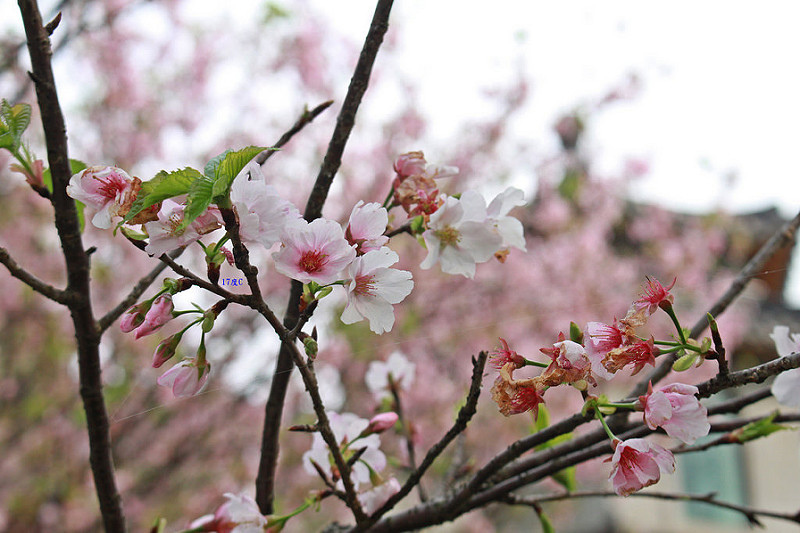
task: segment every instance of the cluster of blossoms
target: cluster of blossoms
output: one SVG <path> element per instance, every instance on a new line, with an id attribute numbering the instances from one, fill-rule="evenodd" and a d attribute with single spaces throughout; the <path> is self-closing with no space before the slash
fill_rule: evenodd
<path id="1" fill-rule="evenodd" d="M 672 308 L 674 298 L 670 291 L 675 282 L 666 287 L 654 279 L 648 279 L 643 295 L 632 303 L 624 318 L 609 324 L 591 321 L 582 332 L 574 323 L 570 329 L 570 340 L 562 332 L 555 344 L 539 350 L 550 358 L 549 364 L 529 360 L 512 350 L 504 339 L 500 339 L 502 347 L 492 353 L 490 362 L 499 372 L 492 389 L 492 395 L 501 413 L 507 416 L 531 411 L 535 417 L 548 389 L 565 383 L 584 391 L 598 384 L 598 380 L 611 380 L 622 368 L 631 367 L 633 375 L 649 364 L 654 366 L 656 357 L 662 353 L 689 352 L 688 356 L 701 362 L 710 351 L 710 340 L 700 345 L 686 339 Z M 643 412 L 643 420 L 650 429 L 662 428 L 669 436 L 688 444 L 707 434 L 710 428 L 706 409 L 697 398 L 698 389 L 690 385 L 675 383 L 656 391 L 650 386 L 647 394 L 630 403 L 608 403 L 601 397 L 588 396 L 587 404 L 602 421 L 611 438 L 614 455 L 609 459 L 613 465 L 610 479 L 617 494 L 626 495 L 657 482 L 661 473 L 674 471 L 674 458 L 669 450 L 643 439 L 621 440 L 615 437 L 603 420 L 601 409 L 630 409 Z M 636 332 L 658 308 L 664 310 L 672 319 L 678 329 L 679 340 L 661 342 L 638 336 Z M 535 378 L 514 379 L 513 372 L 527 366 L 544 367 L 543 371 Z"/>
<path id="2" fill-rule="evenodd" d="M 211 180 L 215 171 L 229 160 L 217 158 L 208 164 L 205 176 L 191 169 L 160 174 L 153 181 L 144 183 L 117 167 L 89 167 L 72 176 L 66 192 L 95 212 L 91 222 L 98 228 L 120 227 L 128 238 L 142 242 L 143 249 L 150 255 L 159 256 L 198 241 L 206 254 L 209 280 L 217 284 L 222 263 L 235 264 L 233 255 L 224 245 L 232 237 L 228 234 L 206 247 L 199 239 L 224 227 L 222 209 L 231 209 L 238 223 L 239 237 L 245 245 L 257 244 L 273 250 L 272 257 L 277 272 L 305 284 L 303 306 L 321 298 L 339 286 L 345 289 L 346 303 L 340 319 L 347 325 L 366 319 L 372 331 L 379 334 L 392 330 L 395 320 L 393 306 L 403 301 L 414 287 L 411 272 L 392 268 L 401 258 L 388 246 L 389 209 L 400 205 L 411 218 L 405 228 L 427 246 L 428 254 L 420 267 L 429 268 L 439 261 L 444 272 L 473 277 L 476 264 L 496 257 L 503 262 L 511 247 L 525 249 L 521 222 L 507 214 L 514 207 L 524 204 L 522 191 L 510 187 L 488 204 L 478 193 L 470 190 L 457 197 L 440 194 L 436 179 L 454 175 L 458 169 L 427 164 L 421 151 L 401 155 L 395 163 L 392 191 L 384 204 L 359 202 L 353 207 L 346 226 L 324 218 L 306 221 L 292 203 L 280 197 L 277 190 L 268 183 L 251 149 L 248 162 L 240 165 L 225 194 L 200 201 L 191 195 L 200 189 L 192 181 Z M 200 310 L 174 311 L 171 297 L 179 289 L 165 287 L 156 297 L 132 307 L 125 315 L 120 326 L 124 332 L 133 331 L 137 339 L 154 332 L 175 316 Z M 177 396 L 189 396 L 201 390 L 210 372 L 203 344 L 196 357 L 181 361 L 161 377 L 158 383 L 172 388 Z M 186 327 L 160 344 L 154 355 L 153 367 L 158 367 L 174 355 Z M 210 331 L 219 309 L 208 319 L 209 312 L 189 325 L 202 324 L 204 335 Z"/>

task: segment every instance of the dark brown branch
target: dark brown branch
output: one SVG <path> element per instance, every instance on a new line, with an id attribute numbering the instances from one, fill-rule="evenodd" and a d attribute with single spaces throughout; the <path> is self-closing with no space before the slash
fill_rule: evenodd
<path id="1" fill-rule="evenodd" d="M 787 356 L 776 359 L 758 366 L 740 371 L 727 374 L 720 374 L 710 380 L 698 385 L 699 392 L 698 398 L 706 398 L 722 390 L 751 383 L 761 383 L 770 377 L 778 374 L 784 371 L 800 367 L 800 353 L 794 353 Z"/>
<path id="2" fill-rule="evenodd" d="M 460 409 L 456 420 L 451 428 L 428 452 L 418 468 L 408 478 L 398 493 L 393 496 L 371 516 L 369 521 L 365 523 L 363 527 L 371 525 L 403 498 L 417 485 L 426 471 L 453 440 L 459 435 L 463 433 L 476 411 L 477 402 L 480 394 L 483 373 L 488 356 L 487 352 L 481 351 L 477 358 L 473 358 L 473 371 L 470 389 L 465 403 Z M 364 530 L 356 527 L 355 532 Z M 383 521 L 391 521 L 391 517 Z"/>
<path id="3" fill-rule="evenodd" d="M 735 511 L 744 515 L 752 525 L 763 526 L 757 517 L 766 517 L 784 520 L 800 524 L 800 512 L 792 514 L 761 510 L 716 500 L 716 493 L 701 495 L 647 491 L 630 494 L 631 497 L 649 498 L 674 501 L 688 501 L 704 503 L 718 507 Z M 614 491 L 582 491 L 578 492 L 569 492 L 547 496 L 527 497 L 510 494 L 501 501 L 513 505 L 523 505 L 532 506 L 547 502 L 579 498 L 606 497 L 618 497 Z"/>
<path id="4" fill-rule="evenodd" d="M 367 87 L 373 65 L 387 28 L 393 0 L 379 0 L 368 32 L 330 142 L 314 186 L 309 196 L 304 213 L 305 218 L 310 221 L 320 216 L 335 174 L 338 170 L 346 143 L 355 121 L 357 111 Z M 265 409 L 265 421 L 262 437 L 261 457 L 256 482 L 256 500 L 262 513 L 270 515 L 273 511 L 275 479 L 279 449 L 278 437 L 281 424 L 284 401 L 292 368 L 291 349 L 283 342 L 278 355 L 274 375 Z M 299 305 L 302 294 L 302 284 L 294 280 L 283 325 L 290 330 L 296 326 L 299 316 Z"/>
<path id="5" fill-rule="evenodd" d="M 51 63 L 52 49 L 36 0 L 18 0 L 26 35 L 37 97 L 42 120 L 49 166 L 51 170 L 53 189 L 51 201 L 54 208 L 55 222 L 66 264 L 68 301 L 77 341 L 80 391 L 87 420 L 90 452 L 90 464 L 106 533 L 125 533 L 125 522 L 120 498 L 116 485 L 110 442 L 108 418 L 103 395 L 99 351 L 99 337 L 92 311 L 90 293 L 90 269 L 89 258 L 83 246 L 75 203 L 66 193 L 66 187 L 71 175 L 67 146 L 66 127 L 59 102 Z"/>
<path id="6" fill-rule="evenodd" d="M 18 265 L 10 255 L 6 249 L 0 247 L 0 263 L 4 264 L 11 275 L 21 281 L 40 294 L 60 304 L 66 305 L 69 300 L 70 293 L 56 288 L 40 280 Z"/>
<path id="7" fill-rule="evenodd" d="M 761 271 L 768 260 L 781 249 L 793 242 L 800 222 L 800 212 L 792 220 L 788 222 L 774 234 L 748 262 L 740 271 L 727 290 L 711 307 L 707 313 L 716 318 L 722 314 L 755 276 Z M 648 383 L 657 383 L 670 372 L 673 364 L 677 358 L 677 354 L 671 354 L 663 357 L 664 359 L 655 370 L 636 385 L 628 397 L 637 397 L 646 393 Z M 709 325 L 705 316 L 692 327 L 690 334 L 690 338 L 697 338 L 705 329 Z"/>

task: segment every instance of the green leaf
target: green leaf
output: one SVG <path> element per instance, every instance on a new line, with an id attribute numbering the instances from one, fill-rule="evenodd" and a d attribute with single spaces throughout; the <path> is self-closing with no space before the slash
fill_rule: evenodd
<path id="1" fill-rule="evenodd" d="M 219 166 L 228 154 L 233 151 L 229 149 L 213 158 L 205 165 L 204 170 L 204 175 L 211 178 L 215 180 L 218 176 L 217 170 Z"/>
<path id="2" fill-rule="evenodd" d="M 15 152 L 19 149 L 21 142 L 22 135 L 30 123 L 32 110 L 29 104 L 22 103 L 11 106 L 5 98 L 0 101 L 0 148 L 6 148 Z"/>
<path id="3" fill-rule="evenodd" d="M 169 172 L 161 171 L 152 179 L 143 183 L 138 197 L 123 221 L 128 222 L 141 211 L 164 200 L 189 193 L 194 185 L 198 180 L 203 179 L 203 175 L 197 170 L 190 167 Z"/>
<path id="4" fill-rule="evenodd" d="M 179 232 L 186 228 L 198 217 L 205 211 L 212 201 L 214 183 L 212 179 L 206 176 L 199 176 L 192 184 L 187 196 L 187 202 L 183 220 L 175 230 Z"/>
<path id="5" fill-rule="evenodd" d="M 267 147 L 249 146 L 240 150 L 228 152 L 216 168 L 216 179 L 213 186 L 212 198 L 227 197 L 229 191 L 234 179 L 256 155 L 265 150 Z"/>
<path id="6" fill-rule="evenodd" d="M 777 431 L 788 429 L 795 429 L 788 426 L 773 423 L 774 418 L 777 416 L 778 412 L 776 411 L 762 419 L 748 424 L 730 433 L 732 442 L 743 443 L 760 438 L 765 437 Z"/>
<path id="7" fill-rule="evenodd" d="M 552 475 L 551 477 L 568 491 L 573 492 L 577 490 L 576 467 L 573 465 L 562 470 Z"/>

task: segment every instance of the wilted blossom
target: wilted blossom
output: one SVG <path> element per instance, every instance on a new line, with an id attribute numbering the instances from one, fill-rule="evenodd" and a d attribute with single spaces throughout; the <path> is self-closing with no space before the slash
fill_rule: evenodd
<path id="1" fill-rule="evenodd" d="M 67 194 L 74 199 L 79 201 L 96 212 L 91 221 L 93 225 L 102 229 L 110 228 L 114 217 L 121 217 L 127 214 L 138 193 L 140 181 L 132 179 L 124 170 L 111 166 L 92 166 L 81 171 L 72 176 L 66 190 Z"/>
<path id="2" fill-rule="evenodd" d="M 638 340 L 631 344 L 627 344 L 611 351 L 606 355 L 603 361 L 604 367 L 613 374 L 627 365 L 633 365 L 632 375 L 636 375 L 640 371 L 647 365 L 655 366 L 655 358 L 659 353 L 659 349 L 655 346 L 653 337 L 646 341 Z"/>
<path id="3" fill-rule="evenodd" d="M 203 235 L 220 227 L 216 208 L 209 208 L 185 228 L 179 228 L 183 221 L 186 206 L 169 199 L 163 201 L 157 216 L 159 220 L 148 222 L 144 225 L 149 237 L 149 242 L 145 249 L 147 253 L 156 257 L 196 241 Z"/>
<path id="4" fill-rule="evenodd" d="M 707 410 L 695 396 L 698 392 L 698 388 L 690 385 L 675 383 L 654 392 L 651 384 L 647 395 L 640 396 L 638 402 L 639 406 L 644 412 L 644 420 L 650 429 L 663 428 L 669 436 L 676 438 L 688 444 L 693 444 L 699 437 L 707 435 L 710 429 L 710 425 L 708 421 Z"/>
<path id="5" fill-rule="evenodd" d="M 552 348 L 543 348 L 539 350 L 550 357 L 552 362 L 537 379 L 545 387 L 550 387 L 562 384 L 577 384 L 583 381 L 596 384 L 591 374 L 592 366 L 586 354 L 585 347 L 571 340 L 565 340 L 562 332 L 559 336 L 559 342 L 554 343 Z"/>
<path id="6" fill-rule="evenodd" d="M 402 207 L 410 216 L 429 215 L 435 212 L 442 204 L 435 179 L 449 177 L 458 174 L 458 168 L 450 166 L 440 166 L 427 163 L 422 152 L 416 151 L 400 155 L 394 165 L 396 176 L 393 182 L 394 202 Z"/>
<path id="7" fill-rule="evenodd" d="M 674 457 L 670 451 L 639 437 L 622 441 L 615 439 L 612 444 L 615 448 L 613 456 L 606 461 L 611 461 L 612 469 L 609 478 L 616 493 L 621 496 L 627 496 L 643 488 L 658 482 L 662 473 L 673 473 L 675 469 Z"/>
<path id="8" fill-rule="evenodd" d="M 525 364 L 525 358 L 509 348 L 507 341 L 503 338 L 499 338 L 502 346 L 489 354 L 489 364 L 498 370 L 510 362 L 515 368 L 522 368 Z"/>
<path id="9" fill-rule="evenodd" d="M 386 247 L 379 250 L 373 250 L 355 258 L 348 268 L 348 276 L 349 282 L 346 286 L 348 302 L 341 316 L 342 323 L 351 324 L 365 318 L 369 321 L 370 328 L 374 333 L 381 334 L 391 330 L 395 321 L 393 304 L 401 302 L 413 290 L 413 283 L 410 272 L 389 268 L 399 260 L 398 254 Z"/>
<path id="10" fill-rule="evenodd" d="M 222 533 L 266 533 L 268 521 L 261 513 L 255 501 L 246 495 L 235 495 L 227 492 L 224 496 L 229 500 L 218 507 L 213 515 L 208 515 L 198 518 L 189 525 L 191 529 L 203 528 L 200 531 Z"/>
<path id="11" fill-rule="evenodd" d="M 779 403 L 791 407 L 800 408 L 800 368 L 795 368 L 781 373 L 775 379 L 771 387 L 771 391 Z M 777 352 L 780 357 L 785 357 L 800 352 L 800 334 L 790 334 L 790 329 L 786 326 L 775 326 L 770 336 L 775 344 Z"/>
<path id="12" fill-rule="evenodd" d="M 500 371 L 491 390 L 492 398 L 498 406 L 499 411 L 505 416 L 524 413 L 529 411 L 533 413 L 534 418 L 538 417 L 538 405 L 544 402 L 543 395 L 546 389 L 537 378 L 518 380 L 512 378 L 512 365 L 505 365 Z"/>
<path id="13" fill-rule="evenodd" d="M 231 201 L 238 217 L 239 223 L 239 233 L 244 242 L 257 242 L 268 248 L 279 242 L 286 225 L 301 220 L 301 215 L 296 207 L 290 202 L 280 197 L 276 188 L 260 179 L 247 180 L 245 176 L 240 175 L 235 180 L 231 188 Z"/>
<path id="14" fill-rule="evenodd" d="M 281 249 L 273 254 L 277 271 L 291 278 L 305 283 L 314 282 L 324 285 L 343 279 L 342 272 L 356 257 L 355 248 L 348 243 L 340 225 L 330 220 L 319 218 L 309 223 L 303 221 L 287 226 L 283 235 Z"/>
<path id="15" fill-rule="evenodd" d="M 390 239 L 383 234 L 388 224 L 388 211 L 378 203 L 370 203 L 364 204 L 362 200 L 357 202 L 351 213 L 345 233 L 345 237 L 350 244 L 355 246 L 358 255 L 362 255 L 370 251 L 380 249 Z"/>
<path id="16" fill-rule="evenodd" d="M 592 366 L 592 372 L 597 376 L 608 381 L 614 375 L 608 371 L 603 364 L 603 360 L 608 353 L 613 350 L 621 347 L 626 340 L 626 336 L 616 322 L 611 325 L 598 322 L 589 322 L 585 329 L 585 347 L 587 356 L 591 362 Z"/>
<path id="17" fill-rule="evenodd" d="M 157 379 L 157 383 L 161 386 L 167 387 L 171 387 L 175 397 L 190 397 L 201 391 L 207 380 L 210 372 L 210 364 L 206 361 L 199 362 L 197 359 L 184 359 L 168 370 Z"/>
<path id="18" fill-rule="evenodd" d="M 467 191 L 458 199 L 449 196 L 444 203 L 430 218 L 428 228 L 422 235 L 429 253 L 420 265 L 424 269 L 429 269 L 437 262 L 441 263 L 442 271 L 451 274 L 460 274 L 470 278 L 474 277 L 476 263 L 488 261 L 502 247 L 503 239 L 494 229 L 493 224 L 487 221 L 485 200 L 477 192 Z"/>
<path id="19" fill-rule="evenodd" d="M 344 413 L 328 412 L 330 427 L 343 452 L 345 461 L 357 451 L 366 448 L 362 455 L 352 466 L 352 480 L 356 487 L 361 483 L 370 483 L 370 467 L 377 472 L 383 470 L 386 465 L 386 456 L 379 450 L 380 442 L 379 436 L 373 433 L 366 436 L 360 437 L 369 426 L 369 421 L 351 413 Z M 317 432 L 313 436 L 312 448 L 303 455 L 304 470 L 316 476 L 317 472 L 312 463 L 314 462 L 334 480 L 339 480 L 341 476 L 336 467 L 329 452 L 328 448 L 321 435 Z"/>
<path id="20" fill-rule="evenodd" d="M 399 351 L 395 351 L 389 356 L 385 362 L 381 361 L 371 361 L 365 376 L 365 382 L 372 393 L 379 399 L 391 394 L 392 383 L 401 390 L 408 390 L 413 382 L 415 368 L 415 364 L 409 361 L 405 355 Z"/>
<path id="21" fill-rule="evenodd" d="M 638 373 L 647 364 L 655 365 L 655 358 L 659 353 L 653 338 L 643 341 L 636 336 L 632 325 L 624 319 L 610 325 L 598 322 L 589 322 L 585 328 L 586 343 L 586 353 L 592 365 L 592 373 L 596 376 L 606 380 L 611 379 L 616 372 L 628 365 L 634 365 L 633 374 Z"/>
<path id="22" fill-rule="evenodd" d="M 174 307 L 171 293 L 165 293 L 155 298 L 146 314 L 142 323 L 135 329 L 134 334 L 136 339 L 149 335 L 156 331 L 173 318 L 173 311 Z"/>
<path id="23" fill-rule="evenodd" d="M 674 296 L 668 291 L 676 284 L 676 277 L 669 286 L 665 287 L 656 279 L 647 277 L 647 284 L 644 288 L 644 292 L 642 296 L 632 304 L 637 311 L 642 311 L 647 315 L 652 315 L 661 306 L 671 306 L 674 301 Z"/>
<path id="24" fill-rule="evenodd" d="M 392 477 L 384 482 L 358 495 L 359 500 L 363 509 L 366 514 L 371 514 L 381 507 L 395 494 L 399 492 L 401 488 L 400 484 L 396 478 Z"/>

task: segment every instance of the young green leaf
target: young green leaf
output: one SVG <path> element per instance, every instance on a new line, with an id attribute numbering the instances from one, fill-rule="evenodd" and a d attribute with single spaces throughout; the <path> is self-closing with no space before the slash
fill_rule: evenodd
<path id="1" fill-rule="evenodd" d="M 30 123 L 32 110 L 29 104 L 22 103 L 11 106 L 5 98 L 0 101 L 0 148 L 6 148 L 13 152 L 17 152 L 21 144 L 22 135 Z"/>
<path id="2" fill-rule="evenodd" d="M 214 183 L 212 179 L 206 176 L 199 176 L 192 184 L 187 196 L 187 202 L 183 220 L 175 230 L 179 232 L 186 228 L 198 217 L 203 214 L 208 207 L 212 202 L 213 195 L 212 194 Z"/>
<path id="3" fill-rule="evenodd" d="M 249 146 L 240 150 L 228 152 L 216 168 L 216 179 L 214 183 L 212 194 L 213 198 L 223 197 L 227 196 L 234 179 L 245 166 L 257 155 L 266 149 L 266 147 Z"/>
<path id="4" fill-rule="evenodd" d="M 166 199 L 189 193 L 194 183 L 204 177 L 199 171 L 190 167 L 169 172 L 161 171 L 152 179 L 143 183 L 138 197 L 123 221 L 129 221 L 141 211 Z"/>

